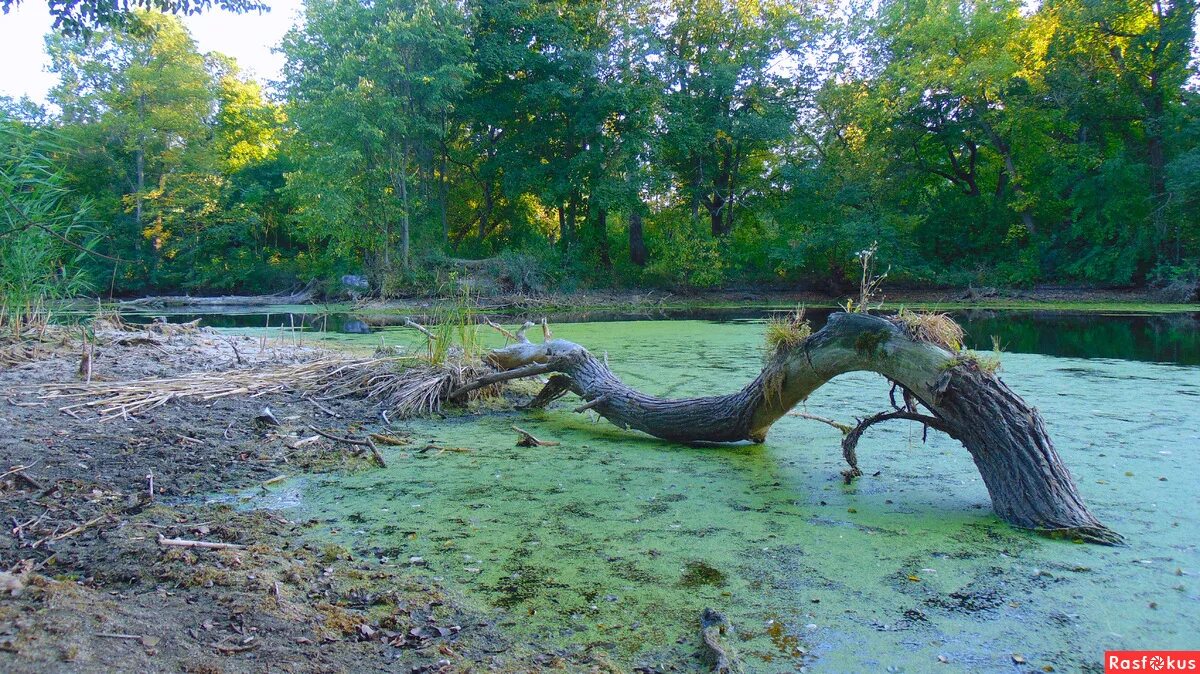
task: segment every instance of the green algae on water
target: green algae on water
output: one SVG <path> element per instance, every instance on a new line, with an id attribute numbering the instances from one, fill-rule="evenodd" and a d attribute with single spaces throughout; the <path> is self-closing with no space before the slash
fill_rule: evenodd
<path id="1" fill-rule="evenodd" d="M 295 480 L 279 490 L 295 495 L 277 503 L 294 519 L 320 519 L 311 532 L 385 565 L 407 567 L 412 556 L 424 560 L 413 572 L 434 578 L 496 616 L 502 627 L 530 640 L 568 649 L 600 648 L 625 668 L 664 662 L 701 672 L 695 646 L 699 615 L 708 606 L 727 614 L 739 634 L 738 652 L 754 672 L 931 671 L 1011 671 L 1014 651 L 1036 668 L 1075 671 L 1096 667 L 1106 648 L 1194 648 L 1190 626 L 1200 623 L 1200 486 L 1192 479 L 1200 440 L 1200 368 L 1012 353 L 1005 355 L 1005 381 L 1039 410 L 1092 511 L 1128 538 L 1127 547 L 1107 548 L 1051 540 L 1010 528 L 992 515 L 985 487 L 965 450 L 949 438 L 904 424 L 873 427 L 858 448 L 866 477 L 844 486 L 838 431 L 791 416 L 779 421 L 763 445 L 688 447 L 620 430 L 592 415 L 571 414 L 572 400 L 540 413 L 513 412 L 410 422 L 406 430 L 417 439 L 476 451 L 438 454 L 385 449 L 389 468 Z M 762 324 L 677 321 L 558 325 L 555 333 L 607 354 L 615 372 L 646 393 L 681 396 L 729 392 L 754 378 L 762 364 Z M 875 374 L 840 376 L 807 401 L 808 412 L 846 419 L 886 407 L 888 384 Z M 560 446 L 516 448 L 513 423 Z"/>
<path id="2" fill-rule="evenodd" d="M 679 582 L 682 587 L 696 587 L 704 585 L 721 586 L 725 585 L 725 574 L 703 561 L 689 561 L 686 565 L 684 573 Z"/>

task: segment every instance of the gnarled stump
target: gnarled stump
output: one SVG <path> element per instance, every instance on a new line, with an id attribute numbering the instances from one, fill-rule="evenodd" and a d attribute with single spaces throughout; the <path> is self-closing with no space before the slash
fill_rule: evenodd
<path id="1" fill-rule="evenodd" d="M 915 339 L 904 328 L 886 319 L 872 315 L 839 313 L 831 315 L 825 327 L 790 348 L 779 349 L 756 379 L 737 392 L 721 396 L 671 400 L 646 395 L 623 384 L 606 365 L 578 344 L 556 338 L 536 344 L 525 339 L 489 353 L 488 360 L 499 371 L 474 381 L 453 393 L 452 397 L 501 381 L 556 372 L 530 406 L 542 406 L 570 391 L 588 401 L 580 409 L 592 409 L 621 428 L 633 428 L 664 439 L 683 442 L 763 442 L 771 425 L 831 378 L 850 371 L 874 371 L 896 383 L 932 413 L 919 415 L 914 407 L 870 418 L 848 435 L 845 450 L 854 470 L 853 445 L 867 425 L 891 418 L 917 419 L 960 440 L 970 453 L 985 482 L 997 515 L 1014 526 L 1078 537 L 1098 543 L 1119 544 L 1121 537 L 1101 524 L 1086 508 L 1046 431 L 1040 415 L 993 374 L 980 369 L 975 362 L 928 342 Z"/>

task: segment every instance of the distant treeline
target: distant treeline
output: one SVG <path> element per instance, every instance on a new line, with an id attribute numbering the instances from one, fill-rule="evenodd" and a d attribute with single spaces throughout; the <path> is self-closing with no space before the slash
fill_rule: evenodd
<path id="1" fill-rule="evenodd" d="M 498 278 L 518 289 L 746 284 L 841 284 L 855 271 L 855 253 L 876 242 L 891 278 L 917 283 L 1017 285 L 1056 281 L 1122 285 L 1193 279 L 1200 273 L 1200 107 L 1193 56 L 1197 2 L 1160 0 L 889 0 L 855 3 L 778 0 L 307 0 L 303 21 L 281 43 L 287 66 L 270 96 L 225 55 L 202 54 L 177 18 L 148 11 L 90 34 L 59 32 L 46 37 L 58 81 L 46 108 L 11 100 L 3 103 L 5 170 L 37 160 L 38 182 L 6 173 L 1 261 L 39 245 L 55 277 L 122 294 L 170 290 L 259 292 L 303 281 L 363 272 L 383 292 L 428 288 L 479 268 L 454 259 L 493 258 Z M 30 216 L 71 224 L 66 237 L 27 225 Z M 52 199 L 31 203 L 29 194 L 52 187 Z"/>

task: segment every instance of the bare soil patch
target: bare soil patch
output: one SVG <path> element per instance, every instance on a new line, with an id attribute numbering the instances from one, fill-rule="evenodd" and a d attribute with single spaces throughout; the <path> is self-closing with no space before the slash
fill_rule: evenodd
<path id="1" fill-rule="evenodd" d="M 305 471 L 370 470 L 372 456 L 326 438 L 312 439 L 310 423 L 345 434 L 363 432 L 355 425 L 380 416 L 371 402 L 349 399 L 316 404 L 295 394 L 173 401 L 140 416 L 101 422 L 90 409 L 72 416 L 61 412 L 57 401 L 40 399 L 37 384 L 80 380 L 85 347 L 79 337 L 64 331 L 33 342 L 1 344 L 5 353 L 20 354 L 0 369 L 0 583 L 0 670 L 8 672 L 481 671 L 604 670 L 603 655 L 561 656 L 510 642 L 495 627 L 491 617 L 470 611 L 455 596 L 403 564 L 357 559 L 346 550 L 305 533 L 318 522 L 291 522 L 273 512 L 249 511 L 204 499 L 212 493 L 270 484 L 274 477 Z M 91 380 L 122 381 L 195 372 L 271 367 L 329 356 L 327 352 L 195 329 L 173 335 L 113 329 L 99 331 L 89 352 Z M 269 406 L 279 425 L 258 421 L 264 406 Z"/>

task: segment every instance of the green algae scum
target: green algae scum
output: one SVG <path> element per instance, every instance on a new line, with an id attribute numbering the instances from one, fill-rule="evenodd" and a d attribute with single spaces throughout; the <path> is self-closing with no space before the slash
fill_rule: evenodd
<path id="1" fill-rule="evenodd" d="M 700 613 L 708 606 L 727 614 L 736 629 L 735 649 L 749 671 L 758 672 L 1090 671 L 1099 672 L 1105 649 L 1196 649 L 1200 621 L 1200 487 L 1195 476 L 1200 444 L 1200 372 L 1190 351 L 1174 363 L 1072 358 L 1029 353 L 1004 354 L 1002 374 L 1010 386 L 1043 413 L 1053 438 L 1093 512 L 1128 539 L 1128 546 L 1111 548 L 1046 539 L 1005 525 L 992 514 L 986 490 L 968 454 L 956 441 L 907 422 L 873 427 L 857 449 L 864 476 L 848 487 L 841 479 L 840 434 L 827 426 L 791 416 L 776 424 L 764 445 L 691 447 L 624 431 L 562 402 L 545 412 L 492 412 L 402 423 L 414 444 L 385 450 L 389 468 L 296 478 L 267 496 L 247 493 L 249 507 L 281 508 L 294 520 L 317 520 L 312 532 L 386 565 L 412 567 L 494 615 L 505 629 L 553 649 L 601 651 L 621 666 L 704 671 L 697 637 Z M 555 325 L 555 333 L 607 356 L 614 370 L 631 385 L 651 394 L 682 397 L 735 391 L 762 367 L 764 325 L 759 320 L 578 323 Z M 807 412 L 849 421 L 886 407 L 888 383 L 873 374 L 843 375 L 808 399 Z M 558 446 L 517 448 L 514 424 Z M 362 336 L 363 344 L 414 343 L 407 331 Z"/>

